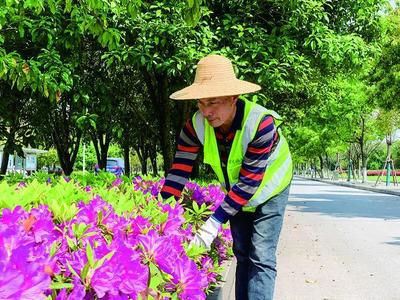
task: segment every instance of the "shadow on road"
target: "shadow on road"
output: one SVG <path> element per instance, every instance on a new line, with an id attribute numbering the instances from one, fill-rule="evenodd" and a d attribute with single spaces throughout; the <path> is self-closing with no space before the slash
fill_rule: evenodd
<path id="1" fill-rule="evenodd" d="M 394 237 L 394 241 L 389 242 L 385 242 L 387 243 L 385 244 L 394 245 L 400 246 L 400 237 Z"/>

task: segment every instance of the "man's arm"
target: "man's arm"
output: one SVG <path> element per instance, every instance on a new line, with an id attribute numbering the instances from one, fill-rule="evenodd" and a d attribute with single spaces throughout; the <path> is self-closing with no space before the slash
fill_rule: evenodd
<path id="1" fill-rule="evenodd" d="M 201 144 L 196 135 L 191 118 L 186 123 L 180 134 L 178 141 L 177 149 L 172 166 L 169 171 L 161 191 L 161 195 L 163 199 L 167 199 L 172 196 L 179 198 L 190 175 L 196 158 L 200 148 Z"/>
<path id="2" fill-rule="evenodd" d="M 238 181 L 229 192 L 220 206 L 215 212 L 212 217 L 222 223 L 224 223 L 237 213 L 252 197 L 256 192 L 262 181 L 267 164 L 267 160 L 271 154 L 271 150 L 278 138 L 278 134 L 273 121 L 273 117 L 269 116 L 265 116 L 260 123 L 254 138 L 249 144 L 242 164 L 239 176 Z"/>

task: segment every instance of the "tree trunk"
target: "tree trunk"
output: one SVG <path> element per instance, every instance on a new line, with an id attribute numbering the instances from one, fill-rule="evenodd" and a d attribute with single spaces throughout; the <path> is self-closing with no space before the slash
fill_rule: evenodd
<path id="1" fill-rule="evenodd" d="M 6 173 L 8 165 L 9 156 L 9 152 L 5 150 L 5 147 L 4 147 L 0 171 L 0 180 L 4 178 L 4 176 Z"/>
<path id="2" fill-rule="evenodd" d="M 164 161 L 163 168 L 166 174 L 172 165 L 173 157 L 173 135 L 171 135 L 171 100 L 169 99 L 168 80 L 166 75 L 157 73 L 154 70 L 151 74 L 147 69 L 143 68 L 142 71 L 150 96 L 152 102 L 153 108 L 156 113 L 158 124 L 159 138 L 162 156 Z"/>
<path id="3" fill-rule="evenodd" d="M 150 159 L 153 171 L 153 176 L 158 176 L 158 170 L 156 158 L 152 158 L 152 156 Z"/>
<path id="4" fill-rule="evenodd" d="M 170 132 L 171 132 L 171 115 L 170 100 L 167 89 L 168 88 L 167 79 L 166 77 L 160 76 L 158 79 L 158 89 L 160 93 L 159 97 L 161 106 L 159 107 L 159 111 L 161 139 L 160 141 L 164 162 L 164 171 L 166 175 L 172 165 L 173 157 L 173 142 L 172 144 L 173 136 Z"/>
<path id="5" fill-rule="evenodd" d="M 153 176 L 158 176 L 157 156 L 157 153 L 155 149 L 155 146 L 150 146 L 149 151 L 150 160 L 153 171 Z"/>
<path id="6" fill-rule="evenodd" d="M 325 152 L 325 156 L 324 161 L 325 159 L 326 174 L 329 179 L 329 175 L 331 171 L 330 160 L 326 151 Z"/>
<path id="7" fill-rule="evenodd" d="M 366 181 L 366 169 L 368 156 L 367 155 L 365 152 L 365 145 L 364 147 L 365 140 L 364 136 L 365 132 L 365 122 L 364 118 L 361 118 L 362 127 L 361 134 L 360 138 L 359 139 L 361 161 L 362 175 L 362 183 L 365 183 Z M 365 169 L 365 175 L 364 172 L 364 167 Z"/>
<path id="8" fill-rule="evenodd" d="M 389 160 L 391 160 L 391 152 L 392 140 L 391 136 L 387 136 L 386 138 L 387 150 L 387 157 L 386 155 L 387 159 L 386 157 L 387 162 Z"/>
<path id="9" fill-rule="evenodd" d="M 320 178 L 322 179 L 324 178 L 323 165 L 323 158 L 320 154 L 319 156 L 320 168 Z"/>
<path id="10" fill-rule="evenodd" d="M 102 165 L 105 171 L 106 170 L 107 162 L 107 158 L 109 145 L 104 144 L 101 148 L 101 161 L 99 163 L 100 169 L 101 167 Z"/>
<path id="11" fill-rule="evenodd" d="M 7 135 L 7 139 L 5 144 L 3 148 L 3 156 L 0 169 L 0 179 L 2 179 L 4 174 L 6 174 L 8 166 L 9 155 L 15 151 L 15 144 L 16 130 L 16 126 L 12 126 L 9 131 Z"/>
<path id="12" fill-rule="evenodd" d="M 105 170 L 106 168 L 108 151 L 111 140 L 110 134 L 101 132 L 96 132 L 91 134 L 93 144 L 95 149 L 97 161 L 100 169 Z"/>
<path id="13" fill-rule="evenodd" d="M 143 159 L 145 160 L 141 160 L 141 171 L 143 175 L 147 175 L 147 159 Z"/>
<path id="14" fill-rule="evenodd" d="M 124 155 L 124 165 L 125 175 L 129 177 L 130 175 L 130 148 L 128 143 L 124 143 L 123 149 Z"/>
<path id="15" fill-rule="evenodd" d="M 361 160 L 361 173 L 362 183 L 365 183 L 367 180 L 367 168 L 368 158 L 365 158 Z"/>
<path id="16" fill-rule="evenodd" d="M 135 147 L 135 150 L 138 156 L 139 160 L 141 164 L 142 175 L 143 174 L 147 174 L 147 159 L 148 157 L 146 152 L 145 149 L 140 149 L 140 147 Z"/>
<path id="17" fill-rule="evenodd" d="M 367 180 L 367 167 L 362 167 L 362 181 L 364 184 Z"/>
<path id="18" fill-rule="evenodd" d="M 62 169 L 65 175 L 68 176 L 72 173 L 74 164 L 76 160 L 77 155 L 79 148 L 82 132 L 78 132 L 75 142 L 69 140 L 69 137 L 64 137 L 68 140 L 65 141 L 61 139 L 56 127 L 54 127 L 52 136 L 54 144 L 55 144 L 60 163 Z M 71 147 L 71 154 L 69 151 Z"/>

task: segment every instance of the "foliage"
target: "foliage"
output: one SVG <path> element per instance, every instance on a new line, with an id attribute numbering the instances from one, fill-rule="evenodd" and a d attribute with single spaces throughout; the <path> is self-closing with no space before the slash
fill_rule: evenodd
<path id="1" fill-rule="evenodd" d="M 37 161 L 38 163 L 38 167 L 39 171 L 43 166 L 49 167 L 52 166 L 59 165 L 59 161 L 56 150 L 53 148 L 51 148 L 45 153 L 38 155 Z"/>
<path id="2" fill-rule="evenodd" d="M 11 296 L 23 298 L 32 286 L 36 286 L 33 296 L 38 297 L 47 294 L 50 300 L 67 296 L 82 300 L 85 296 L 94 299 L 118 295 L 123 296 L 151 298 L 167 297 L 173 299 L 203 299 L 220 278 L 221 264 L 232 253 L 227 251 L 231 241 L 229 232 L 225 229 L 221 230 L 211 252 L 207 253 L 203 249 L 188 247 L 188 243 L 193 237 L 193 227 L 184 217 L 184 207 L 172 198 L 163 202 L 155 196 L 163 183 L 135 178 L 133 182 L 126 178 L 117 178 L 108 186 L 102 185 L 102 180 L 92 181 L 90 174 L 86 180 L 77 181 L 62 177 L 57 182 L 39 183 L 36 179 L 28 184 L 22 182 L 10 185 L 4 181 L 0 185 L 0 204 L 2 208 L 0 220 L 1 244 L 6 246 L 10 238 L 16 242 L 6 252 L 0 251 L 1 266 L 5 266 L 4 276 L 23 276 L 25 284 L 16 289 L 8 289 Z M 224 194 L 217 188 L 211 187 L 202 191 L 210 193 Z M 201 188 L 193 183 L 187 188 Z M 88 182 L 93 182 L 94 186 L 82 186 Z M 28 252 L 36 254 L 28 258 Z M 16 263 L 17 254 L 21 263 Z M 208 201 L 216 197 L 210 197 Z"/>
<path id="3" fill-rule="evenodd" d="M 4 139 L 9 120 L 16 120 L 19 125 L 28 125 L 34 129 L 27 132 L 21 129 L 16 135 L 17 144 L 23 146 L 30 142 L 57 149 L 60 163 L 67 175 L 74 170 L 75 160 L 79 161 L 75 169 L 81 169 L 81 140 L 94 142 L 97 162 L 103 166 L 111 143 L 118 143 L 123 150 L 126 162 L 135 148 L 145 174 L 149 157 L 154 170 L 161 165 L 166 172 L 171 164 L 175 139 L 181 127 L 196 107 L 189 102 L 171 102 L 169 94 L 193 82 L 196 61 L 208 53 L 220 53 L 232 59 L 238 77 L 259 83 L 263 88 L 261 92 L 247 97 L 277 111 L 287 119 L 286 133 L 298 161 L 305 161 L 320 156 L 331 156 L 348 148 L 345 143 L 360 137 L 360 116 L 370 116 L 377 103 L 367 102 L 375 98 L 379 105 L 389 108 L 396 105 L 396 66 L 398 59 L 398 11 L 389 9 L 384 0 L 352 1 L 277 1 L 181 1 L 177 0 L 159 1 L 120 0 L 110 2 L 98 0 L 71 1 L 59 0 L 8 0 L 0 5 L 0 79 L 3 83 L 2 90 L 13 93 L 19 90 L 25 95 L 21 108 L 21 114 L 33 110 L 29 118 L 15 118 L 7 116 L 5 108 L 0 110 L 0 139 Z M 162 153 L 164 164 L 157 163 L 157 152 Z M 371 84 L 362 82 L 366 77 L 372 77 Z M 30 109 L 29 100 L 37 109 Z M 87 164 L 94 164 L 91 155 Z"/>
<path id="4" fill-rule="evenodd" d="M 397 8 L 389 11 L 387 19 L 388 23 L 388 33 L 382 41 L 382 53 L 377 62 L 374 69 L 371 71 L 369 80 L 374 86 L 373 94 L 378 100 L 381 106 L 387 109 L 398 108 L 400 107 L 398 99 L 400 82 L 400 28 L 400 10 Z"/>

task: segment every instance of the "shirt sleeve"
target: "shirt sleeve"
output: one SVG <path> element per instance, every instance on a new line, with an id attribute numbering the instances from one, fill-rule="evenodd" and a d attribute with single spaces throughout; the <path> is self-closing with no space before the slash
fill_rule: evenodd
<path id="1" fill-rule="evenodd" d="M 189 119 L 180 133 L 178 141 L 177 149 L 172 166 L 169 171 L 164 184 L 161 190 L 161 195 L 163 199 L 167 199 L 172 196 L 178 199 L 180 197 L 185 185 L 189 178 L 193 168 L 193 166 L 200 148 L 202 146 L 196 135 L 191 119 Z"/>
<path id="2" fill-rule="evenodd" d="M 263 179 L 267 164 L 267 160 L 271 154 L 271 150 L 278 139 L 278 133 L 272 116 L 266 115 L 261 121 L 254 138 L 248 145 L 240 171 L 238 181 L 228 193 L 222 203 L 212 216 L 220 222 L 224 223 L 237 213 L 251 199 L 258 189 Z"/>

